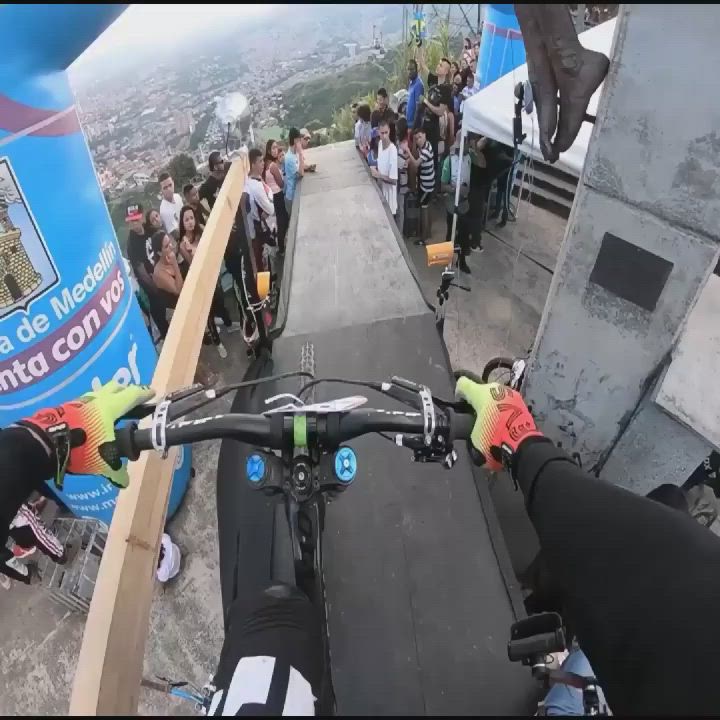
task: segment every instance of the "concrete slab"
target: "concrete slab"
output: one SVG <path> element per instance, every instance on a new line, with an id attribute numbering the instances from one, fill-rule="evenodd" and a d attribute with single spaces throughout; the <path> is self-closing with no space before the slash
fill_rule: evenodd
<path id="1" fill-rule="evenodd" d="M 648 398 L 641 406 L 603 467 L 600 477 L 642 495 L 664 483 L 682 485 L 708 454 L 711 449 L 706 441 L 693 431 L 683 431 L 672 417 L 661 410 Z M 657 448 L 662 448 L 662 453 L 658 452 Z"/>
<path id="2" fill-rule="evenodd" d="M 499 231 L 493 222 L 488 223 L 489 232 L 483 234 L 483 253 L 473 252 L 468 259 L 472 275 L 460 274 L 458 282 L 471 288 L 470 294 L 453 287 L 446 312 L 445 337 L 453 368 L 465 368 L 479 373 L 490 358 L 501 355 L 512 357 L 525 354 L 533 343 L 551 281 L 552 275 L 527 256 L 540 258 L 552 268 L 564 234 L 565 221 L 539 208 L 531 208 L 524 221 L 512 222 Z M 426 296 L 434 302 L 442 267 L 427 268 L 425 261 L 425 250 L 406 240 L 406 246 L 413 261 Z M 445 211 L 442 206 L 435 208 L 432 236 L 436 242 L 444 241 L 445 236 Z"/>
<path id="3" fill-rule="evenodd" d="M 488 223 L 488 234 L 504 242 L 517 251 L 521 251 L 523 255 L 550 270 L 554 269 L 562 243 L 566 221 L 559 217 L 542 209 L 524 202 L 519 205 L 518 218 L 515 222 L 508 222 L 504 228 L 499 228 L 493 222 Z"/>
<path id="4" fill-rule="evenodd" d="M 303 180 L 303 197 L 313 194 L 324 193 L 334 190 L 361 185 L 367 185 L 367 172 L 360 161 L 353 141 L 347 141 L 311 149 L 307 151 L 308 163 L 317 165 L 316 172 L 306 174 Z"/>
<path id="5" fill-rule="evenodd" d="M 327 182 L 323 176 L 308 175 L 302 180 L 301 211 L 298 219 L 293 274 L 285 336 L 366 323 L 427 312 L 427 307 L 397 245 L 380 198 L 361 164 L 352 144 L 343 143 L 338 146 L 327 146 L 308 153 L 310 162 L 317 162 L 319 170 L 331 174 L 332 186 L 316 192 L 318 185 Z M 335 182 L 335 159 L 338 163 L 339 182 Z M 313 298 L 311 314 L 307 312 L 309 298 Z"/>
<path id="6" fill-rule="evenodd" d="M 707 382 L 715 374 L 720 353 L 720 327 L 717 321 L 720 316 L 720 277 L 712 274 L 708 279 L 688 317 L 687 322 L 673 353 L 673 359 L 661 383 L 656 399 L 658 406 L 682 423 L 696 432 L 715 447 L 720 449 L 720 391 L 714 382 Z"/>

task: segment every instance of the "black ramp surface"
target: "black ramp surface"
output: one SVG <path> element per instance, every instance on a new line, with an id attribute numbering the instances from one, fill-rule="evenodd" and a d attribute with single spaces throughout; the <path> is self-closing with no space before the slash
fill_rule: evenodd
<path id="1" fill-rule="evenodd" d="M 352 441 L 360 465 L 355 483 L 328 506 L 324 550 L 333 674 L 340 714 L 517 714 L 531 711 L 534 686 L 528 670 L 507 661 L 506 645 L 514 613 L 492 544 L 485 514 L 464 448 L 460 448 L 460 461 L 451 471 L 412 462 L 411 453 L 375 435 Z M 430 312 L 412 276 L 378 192 L 350 142 L 309 150 L 309 161 L 317 163 L 317 173 L 303 178 L 295 240 L 290 285 L 286 328 L 273 347 L 273 372 L 298 370 L 301 346 L 309 339 L 314 344 L 317 376 L 384 380 L 395 374 L 430 385 L 434 392 L 448 398 L 453 390 L 447 356 Z M 258 583 L 268 571 L 268 549 L 263 543 L 270 532 L 271 508 L 242 483 L 246 446 L 227 442 L 222 447 L 218 477 L 218 500 L 224 604 L 235 588 Z M 316 400 L 361 393 L 361 389 L 340 385 L 319 385 Z M 256 411 L 260 393 L 238 395 L 233 411 Z M 263 389 L 264 396 L 297 390 L 297 381 Z M 373 394 L 369 398 L 371 407 L 398 407 L 392 400 Z"/>
<path id="2" fill-rule="evenodd" d="M 351 442 L 359 457 L 358 477 L 350 488 L 329 505 L 324 546 L 334 684 L 341 714 L 512 714 L 528 710 L 528 690 L 532 689 L 528 671 L 507 661 L 506 646 L 513 614 L 493 549 L 464 448 L 459 463 L 451 470 L 413 463 L 410 452 L 375 435 Z M 273 353 L 277 371 L 297 368 L 302 343 L 314 342 L 317 376 L 383 379 L 396 374 L 428 384 L 436 393 L 449 398 L 452 392 L 443 349 L 430 314 L 278 339 Z M 341 385 L 319 385 L 316 396 L 317 401 L 364 391 Z M 393 401 L 370 392 L 369 405 L 377 407 L 398 407 Z"/>
<path id="3" fill-rule="evenodd" d="M 224 440 L 221 446 L 218 463 L 217 482 L 217 504 L 220 574 L 223 613 L 226 619 L 230 605 L 240 595 L 247 597 L 264 589 L 271 583 L 271 557 L 273 529 L 273 507 L 277 499 L 268 497 L 250 488 L 245 478 L 245 462 L 250 447 L 234 440 Z M 237 392 L 231 411 L 250 413 L 262 412 L 264 408 L 264 398 L 274 395 L 275 387 L 272 383 L 244 389 Z M 272 359 L 264 358 L 253 363 L 246 374 L 244 380 L 253 380 L 273 374 L 274 364 Z"/>

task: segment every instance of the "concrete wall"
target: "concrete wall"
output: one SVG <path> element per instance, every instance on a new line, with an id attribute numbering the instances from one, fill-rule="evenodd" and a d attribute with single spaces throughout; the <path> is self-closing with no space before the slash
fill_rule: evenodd
<path id="1" fill-rule="evenodd" d="M 607 477 L 639 489 L 647 478 L 663 476 L 663 481 L 682 482 L 710 447 L 708 443 L 646 402 L 648 381 L 668 356 L 716 261 L 720 234 L 720 105 L 716 102 L 717 76 L 713 69 L 720 64 L 720 49 L 714 28 L 720 27 L 720 6 L 651 6 L 634 4 L 621 6 L 611 64 L 583 172 L 536 341 L 534 356 L 525 386 L 528 400 L 546 432 L 568 448 L 579 452 L 587 468 L 603 456 L 631 417 L 630 426 L 611 454 L 606 470 Z M 621 238 L 638 257 L 648 250 L 667 271 L 637 280 L 656 285 L 659 293 L 646 308 L 626 297 L 633 292 L 631 281 L 625 295 L 607 288 L 621 274 L 627 255 L 615 255 L 605 267 L 605 284 L 591 280 L 606 233 Z"/>

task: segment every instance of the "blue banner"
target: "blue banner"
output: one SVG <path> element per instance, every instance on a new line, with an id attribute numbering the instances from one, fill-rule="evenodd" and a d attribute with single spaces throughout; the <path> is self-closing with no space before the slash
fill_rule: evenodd
<path id="1" fill-rule="evenodd" d="M 65 68 L 122 10 L 124 6 L 78 5 L 0 5 L 0 24 L 4 29 L 5 56 L 0 74 L 0 427 L 36 411 L 72 399 L 113 379 L 121 384 L 150 382 L 158 357 L 129 281 L 106 206 L 79 121 Z M 67 476 L 63 493 L 58 493 L 74 513 L 110 522 L 118 490 L 101 477 Z M 181 470 L 175 474 L 169 511 L 172 515 L 182 499 L 190 475 L 191 453 L 186 449 L 177 460 Z"/>
<path id="2" fill-rule="evenodd" d="M 512 4 L 491 4 L 486 6 L 486 11 L 481 40 L 480 50 L 477 67 L 481 80 L 481 87 L 485 87 L 526 62 L 526 53 L 519 24 Z"/>

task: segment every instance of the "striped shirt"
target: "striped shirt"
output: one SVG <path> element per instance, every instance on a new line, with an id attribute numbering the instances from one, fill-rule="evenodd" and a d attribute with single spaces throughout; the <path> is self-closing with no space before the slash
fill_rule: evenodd
<path id="1" fill-rule="evenodd" d="M 427 141 L 419 153 L 419 158 L 420 162 L 419 169 L 419 179 L 420 189 L 424 192 L 433 192 L 435 189 L 435 172 L 433 152 L 431 142 Z"/>

